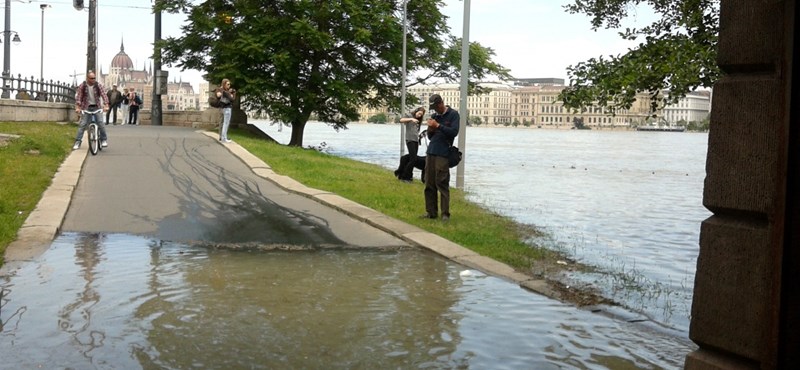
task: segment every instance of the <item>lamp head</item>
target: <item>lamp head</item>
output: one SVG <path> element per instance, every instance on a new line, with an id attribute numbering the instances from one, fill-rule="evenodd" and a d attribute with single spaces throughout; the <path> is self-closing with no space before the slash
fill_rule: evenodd
<path id="1" fill-rule="evenodd" d="M 15 33 L 15 35 L 12 41 L 15 45 L 18 45 L 21 41 L 20 37 L 19 37 L 18 33 Z"/>

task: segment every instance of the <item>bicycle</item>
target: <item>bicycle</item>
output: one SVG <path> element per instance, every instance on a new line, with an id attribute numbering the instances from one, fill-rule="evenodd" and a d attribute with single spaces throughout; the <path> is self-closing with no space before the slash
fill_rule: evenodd
<path id="1" fill-rule="evenodd" d="M 91 117 L 91 121 L 87 129 L 88 131 L 89 150 L 92 155 L 96 155 L 103 148 L 100 142 L 99 133 L 99 125 L 96 119 L 96 114 L 102 112 L 102 108 L 94 111 L 82 110 L 82 114 L 89 114 Z"/>

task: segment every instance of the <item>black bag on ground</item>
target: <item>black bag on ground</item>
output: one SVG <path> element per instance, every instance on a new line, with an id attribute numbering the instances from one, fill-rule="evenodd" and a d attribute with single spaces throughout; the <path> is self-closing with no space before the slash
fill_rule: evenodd
<path id="1" fill-rule="evenodd" d="M 448 159 L 449 167 L 453 167 L 457 166 L 460 162 L 462 158 L 462 153 L 456 146 L 452 146 L 449 148 Z"/>

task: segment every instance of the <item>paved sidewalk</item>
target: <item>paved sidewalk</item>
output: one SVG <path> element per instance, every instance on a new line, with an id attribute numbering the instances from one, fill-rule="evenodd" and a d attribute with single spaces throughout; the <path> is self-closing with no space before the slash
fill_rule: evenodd
<path id="1" fill-rule="evenodd" d="M 333 248 L 425 248 L 461 264 L 517 283 L 524 287 L 548 296 L 557 296 L 545 282 L 517 272 L 510 267 L 437 236 L 331 193 L 307 187 L 285 176 L 275 174 L 268 165 L 235 143 L 225 144 L 218 142 L 214 133 L 174 127 L 132 126 L 113 126 L 109 129 L 109 146 L 96 156 L 87 155 L 86 143 L 65 160 L 42 199 L 21 228 L 17 240 L 8 246 L 2 273 L 7 273 L 26 261 L 31 261 L 46 250 L 59 232 L 83 232 L 128 233 L 181 242 L 256 244 L 262 247 L 282 249 Z"/>

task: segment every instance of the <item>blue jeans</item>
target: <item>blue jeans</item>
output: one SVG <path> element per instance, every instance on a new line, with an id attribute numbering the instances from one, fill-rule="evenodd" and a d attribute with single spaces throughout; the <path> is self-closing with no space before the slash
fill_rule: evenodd
<path id="1" fill-rule="evenodd" d="M 231 107 L 225 107 L 227 108 L 222 108 L 223 117 L 223 121 L 221 126 L 220 129 L 220 140 L 228 140 L 227 134 L 230 123 L 232 110 Z"/>
<path id="2" fill-rule="evenodd" d="M 86 128 L 89 123 L 91 118 L 94 117 L 95 121 L 98 125 L 100 137 L 100 140 L 104 141 L 108 139 L 107 138 L 103 116 L 103 112 L 101 111 L 92 115 L 88 114 L 82 114 L 80 122 L 75 141 L 77 142 L 81 142 Z"/>

